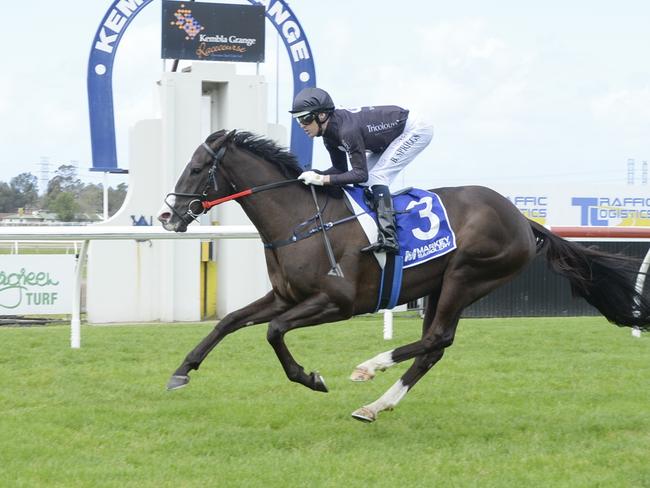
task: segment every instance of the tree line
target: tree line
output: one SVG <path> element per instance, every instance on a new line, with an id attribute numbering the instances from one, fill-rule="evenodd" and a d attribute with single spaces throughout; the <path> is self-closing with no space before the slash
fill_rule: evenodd
<path id="1" fill-rule="evenodd" d="M 22 173 L 12 179 L 7 183 L 0 180 L 0 213 L 15 213 L 22 209 L 29 211 L 37 210 L 55 214 L 58 220 L 66 222 L 91 219 L 95 216 L 103 213 L 103 186 L 100 184 L 84 183 L 77 177 L 76 168 L 71 165 L 61 165 L 56 171 L 54 176 L 48 183 L 47 188 L 43 195 L 39 196 L 38 181 L 35 175 L 28 172 Z M 108 187 L 108 199 L 109 215 L 113 215 L 121 206 L 126 196 L 128 186 L 124 183 L 120 183 L 116 188 Z"/>

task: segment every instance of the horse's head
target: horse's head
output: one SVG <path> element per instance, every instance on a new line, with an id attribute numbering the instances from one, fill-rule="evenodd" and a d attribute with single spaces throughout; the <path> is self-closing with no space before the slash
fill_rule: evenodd
<path id="1" fill-rule="evenodd" d="M 165 204 L 158 215 L 158 219 L 166 230 L 181 232 L 185 232 L 188 225 L 206 211 L 202 203 L 211 200 L 227 195 L 231 188 L 224 179 L 219 167 L 225 154 L 227 142 L 236 134 L 234 130 L 229 133 L 225 131 L 219 131 L 211 136 L 195 150 L 189 162 L 181 174 L 175 186 L 174 191 L 168 194 L 165 199 Z"/>

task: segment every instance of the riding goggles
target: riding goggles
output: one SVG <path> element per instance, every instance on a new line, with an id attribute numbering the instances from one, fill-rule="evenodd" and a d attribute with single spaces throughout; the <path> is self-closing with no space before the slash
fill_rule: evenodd
<path id="1" fill-rule="evenodd" d="M 317 114 L 312 112 L 311 112 L 307 114 L 296 118 L 301 125 L 306 126 L 312 123 L 316 118 Z"/>

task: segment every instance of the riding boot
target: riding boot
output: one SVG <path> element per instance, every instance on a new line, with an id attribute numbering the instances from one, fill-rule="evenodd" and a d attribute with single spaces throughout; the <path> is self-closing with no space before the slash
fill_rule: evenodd
<path id="1" fill-rule="evenodd" d="M 396 228 L 395 213 L 393 208 L 392 199 L 388 186 L 384 185 L 374 185 L 371 187 L 373 196 L 372 201 L 374 209 L 377 213 L 378 237 L 376 242 L 362 249 L 362 252 L 383 252 L 397 254 L 399 253 L 399 247 Z"/>

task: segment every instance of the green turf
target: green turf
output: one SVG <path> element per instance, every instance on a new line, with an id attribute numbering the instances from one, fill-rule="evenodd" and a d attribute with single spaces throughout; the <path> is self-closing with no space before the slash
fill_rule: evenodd
<path id="1" fill-rule="evenodd" d="M 619 329 L 598 318 L 462 320 L 454 346 L 393 412 L 383 412 L 373 425 L 352 420 L 350 412 L 380 396 L 407 367 L 400 364 L 377 376 L 372 383 L 353 383 L 346 380 L 354 366 L 380 352 L 418 338 L 420 325 L 416 318 L 397 318 L 394 340 L 383 341 L 379 316 L 292 332 L 286 339 L 296 358 L 309 370 L 317 369 L 325 378 L 331 393 L 321 394 L 287 381 L 265 337 L 266 327 L 258 326 L 235 333 L 216 348 L 183 391 L 166 392 L 163 385 L 188 351 L 211 329 L 211 325 L 83 327 L 81 350 L 69 350 L 69 328 L 61 326 L 40 328 L 1 328 L 0 338 L 0 486 L 17 487 L 421 487 L 650 487 L 649 338 L 633 339 L 628 329 Z"/>

